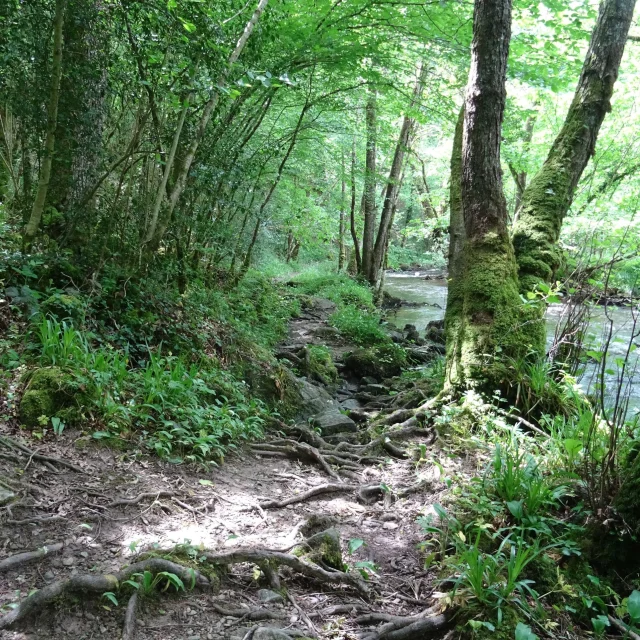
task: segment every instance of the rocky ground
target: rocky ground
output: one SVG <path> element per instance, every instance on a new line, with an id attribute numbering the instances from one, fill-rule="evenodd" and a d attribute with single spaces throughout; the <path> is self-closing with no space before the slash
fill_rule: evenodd
<path id="1" fill-rule="evenodd" d="M 168 464 L 151 457 L 102 447 L 87 436 L 67 430 L 58 438 L 39 443 L 9 420 L 0 421 L 0 545 L 0 605 L 6 617 L 0 620 L 0 639 L 90 638 L 284 640 L 291 637 L 397 639 L 445 636 L 447 619 L 433 607 L 434 577 L 424 566 L 419 544 L 424 538 L 416 519 L 431 513 L 445 490 L 437 466 L 429 462 L 438 456 L 435 432 L 415 426 L 403 413 L 422 402 L 425 394 L 406 381 L 397 388 L 371 376 L 359 376 L 345 355 L 352 350 L 326 322 L 333 305 L 317 299 L 291 324 L 289 337 L 278 354 L 300 370 L 309 344 L 329 346 L 341 376 L 327 387 L 312 379 L 301 380 L 306 412 L 297 426 L 280 424 L 281 432 L 232 456 L 223 465 L 206 470 Z M 128 600 L 133 589 L 117 591 L 113 573 L 121 581 L 146 569 L 153 574 L 163 569 L 182 576 L 187 590 L 145 594 L 140 588 L 137 598 Z M 426 360 L 436 347 L 422 344 L 414 347 Z M 367 429 L 372 420 L 390 425 L 373 435 Z M 152 564 L 159 558 L 174 565 Z"/>

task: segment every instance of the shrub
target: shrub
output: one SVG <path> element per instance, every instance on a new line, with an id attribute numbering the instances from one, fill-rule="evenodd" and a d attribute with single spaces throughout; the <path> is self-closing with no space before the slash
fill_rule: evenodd
<path id="1" fill-rule="evenodd" d="M 339 330 L 344 337 L 358 345 L 365 346 L 384 344 L 390 343 L 390 339 L 381 327 L 378 316 L 371 313 L 364 312 L 352 305 L 348 305 L 332 314 L 328 321 Z"/>

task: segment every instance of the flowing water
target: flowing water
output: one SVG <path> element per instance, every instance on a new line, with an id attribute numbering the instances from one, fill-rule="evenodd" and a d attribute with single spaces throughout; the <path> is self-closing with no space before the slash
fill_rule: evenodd
<path id="1" fill-rule="evenodd" d="M 605 387 L 608 406 L 612 404 L 618 391 L 617 381 L 621 370 L 621 365 L 625 362 L 622 391 L 629 394 L 629 418 L 635 410 L 640 409 L 640 378 L 639 357 L 634 345 L 628 355 L 629 343 L 635 341 L 640 344 L 640 326 L 635 324 L 632 310 L 628 307 L 610 307 L 606 310 L 601 306 L 592 306 L 589 325 L 590 338 L 594 339 L 596 351 L 606 337 L 609 325 L 607 314 L 613 320 L 613 332 L 607 356 L 607 372 L 605 376 Z M 421 271 L 404 273 L 386 273 L 385 278 L 385 290 L 391 295 L 411 303 L 419 303 L 421 306 L 404 306 L 388 313 L 388 320 L 401 329 L 407 324 L 414 324 L 422 336 L 429 321 L 443 319 L 447 295 L 447 283 L 438 271 Z M 566 310 L 565 304 L 552 304 L 546 313 L 547 337 L 548 346 L 552 346 L 557 326 Z M 586 365 L 585 369 L 579 380 L 581 386 L 585 391 L 592 392 L 596 389 L 598 366 L 592 361 Z"/>

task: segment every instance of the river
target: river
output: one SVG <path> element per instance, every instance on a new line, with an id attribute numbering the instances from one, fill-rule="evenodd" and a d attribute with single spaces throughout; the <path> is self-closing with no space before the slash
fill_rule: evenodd
<path id="1" fill-rule="evenodd" d="M 403 306 L 396 310 L 388 313 L 387 319 L 401 329 L 407 324 L 414 324 L 422 336 L 429 321 L 443 319 L 447 295 L 447 284 L 440 272 L 427 270 L 417 272 L 389 273 L 385 274 L 385 290 L 391 295 L 411 303 L 420 303 L 421 306 Z M 640 343 L 640 326 L 634 326 L 632 310 L 628 307 L 608 307 L 608 313 L 613 321 L 613 338 L 608 351 L 606 382 L 606 395 L 610 405 L 617 392 L 617 381 L 619 374 L 621 361 L 625 359 L 630 339 Z M 640 390 L 639 351 L 633 351 L 626 362 L 623 386 L 629 395 L 629 418 L 640 408 Z M 608 323 L 603 306 L 592 306 L 589 328 L 596 349 L 601 345 L 608 330 Z M 551 304 L 546 314 L 547 336 L 548 347 L 552 345 L 557 326 L 566 310 L 564 304 Z M 595 389 L 597 367 L 594 362 L 589 362 L 579 380 L 580 386 L 587 392 L 591 392 Z"/>

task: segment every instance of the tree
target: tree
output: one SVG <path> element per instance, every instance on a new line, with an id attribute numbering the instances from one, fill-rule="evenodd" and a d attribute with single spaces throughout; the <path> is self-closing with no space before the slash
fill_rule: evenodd
<path id="1" fill-rule="evenodd" d="M 595 151 L 596 141 L 604 118 L 611 109 L 610 102 L 633 15 L 636 0 L 603 0 L 571 105 L 561 130 L 552 146 L 542 167 L 524 191 L 519 215 L 513 230 L 513 243 L 518 264 L 521 291 L 525 293 L 535 290 L 540 282 L 549 282 L 553 280 L 562 262 L 562 254 L 558 242 L 563 220 L 572 203 L 576 188 L 584 170 Z M 544 327 L 541 320 L 529 325 L 531 338 L 537 352 L 542 353 L 544 349 Z"/>
<path id="2" fill-rule="evenodd" d="M 450 386 L 489 384 L 495 383 L 494 358 L 496 353 L 515 355 L 523 350 L 520 330 L 522 302 L 519 295 L 516 262 L 509 236 L 506 200 L 503 191 L 500 157 L 501 130 L 506 98 L 506 71 L 511 29 L 511 0 L 475 0 L 471 64 L 464 104 L 460 191 L 464 228 L 463 262 L 457 274 L 457 246 L 454 240 L 454 296 L 447 306 L 448 340 L 447 380 Z M 452 184 L 453 227 L 459 224 L 455 175 L 457 159 L 454 152 Z"/>
<path id="3" fill-rule="evenodd" d="M 45 143 L 36 196 L 29 219 L 25 227 L 23 241 L 25 248 L 29 248 L 37 233 L 43 214 L 49 186 L 55 145 L 55 141 L 62 69 L 63 29 L 66 0 L 56 0 L 53 27 L 53 54 L 50 92 L 47 107 L 47 122 Z"/>

